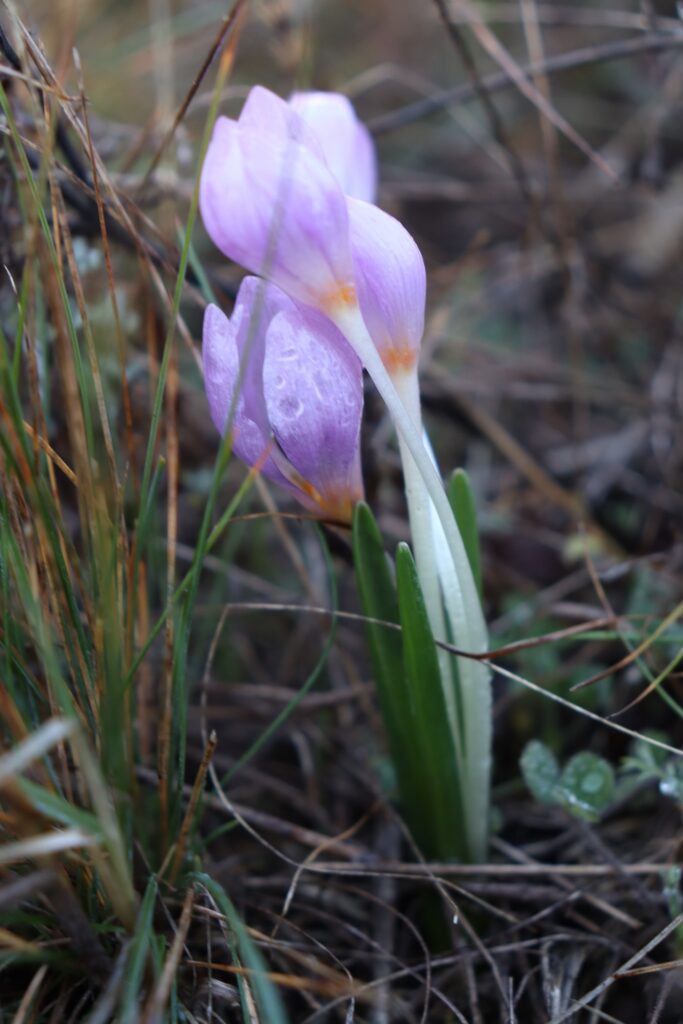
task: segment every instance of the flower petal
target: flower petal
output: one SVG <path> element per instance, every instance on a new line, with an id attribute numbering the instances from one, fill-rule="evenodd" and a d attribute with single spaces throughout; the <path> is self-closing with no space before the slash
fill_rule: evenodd
<path id="1" fill-rule="evenodd" d="M 336 328 L 324 317 L 309 309 L 300 308 L 296 311 L 279 313 L 272 321 L 267 332 L 263 380 L 269 420 L 276 439 L 293 467 L 318 493 L 318 511 L 351 506 L 363 493 L 360 469 L 359 444 L 363 399 L 361 364 Z"/>
<path id="2" fill-rule="evenodd" d="M 312 131 L 320 144 L 328 166 L 339 182 L 346 195 L 373 203 L 376 197 L 378 174 L 375 146 L 367 129 L 358 119 L 349 98 L 337 93 L 327 92 L 297 92 L 290 97 L 289 104 Z"/>
<path id="3" fill-rule="evenodd" d="M 237 310 L 231 322 L 217 306 L 211 304 L 206 309 L 203 328 L 203 364 L 205 388 L 212 418 L 220 434 L 224 434 L 232 411 L 233 450 L 235 455 L 250 466 L 258 464 L 261 472 L 271 479 L 291 489 L 290 485 L 267 452 L 272 444 L 269 431 L 253 419 L 253 411 L 248 408 L 243 389 L 234 399 L 240 373 L 240 353 L 236 342 L 241 320 L 245 321 L 244 308 Z M 261 368 L 263 364 L 263 357 L 261 353 Z"/>
<path id="4" fill-rule="evenodd" d="M 350 198 L 347 202 L 351 231 L 351 243 L 359 304 L 366 326 L 388 369 L 392 371 L 414 369 L 423 333 L 426 293 L 426 274 L 423 258 L 413 238 L 400 222 L 374 205 Z"/>
<path id="5" fill-rule="evenodd" d="M 303 144 L 273 132 L 256 130 L 250 123 L 243 125 L 225 118 L 218 118 L 207 153 L 200 180 L 200 207 L 205 226 L 212 240 L 223 253 L 253 272 L 268 277 L 294 298 L 321 308 L 327 308 L 353 294 L 353 268 L 350 254 L 348 216 L 344 196 L 338 183 L 322 160 Z"/>
<path id="6" fill-rule="evenodd" d="M 259 427 L 264 436 L 270 437 L 271 433 L 263 389 L 263 364 L 265 356 L 265 340 L 268 327 L 278 312 L 296 310 L 296 306 L 280 288 L 254 276 L 247 276 L 241 282 L 236 299 L 231 321 L 235 331 L 235 341 L 242 368 L 241 394 L 244 398 L 246 413 Z"/>
<path id="7" fill-rule="evenodd" d="M 320 142 L 316 133 L 299 114 L 294 107 L 271 91 L 258 85 L 251 89 L 240 114 L 238 122 L 241 127 L 273 134 L 284 140 L 290 139 L 300 143 L 311 149 L 316 156 L 324 162 L 325 156 Z"/>

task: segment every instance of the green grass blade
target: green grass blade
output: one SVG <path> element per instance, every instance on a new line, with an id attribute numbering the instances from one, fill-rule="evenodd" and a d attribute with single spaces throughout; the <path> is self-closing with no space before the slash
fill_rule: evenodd
<path id="1" fill-rule="evenodd" d="M 235 940 L 231 951 L 250 971 L 249 981 L 263 1024 L 287 1024 L 288 1019 L 278 991 L 268 977 L 267 967 L 260 952 L 252 941 L 243 922 L 239 916 L 224 889 L 207 874 L 199 873 L 194 876 L 199 884 L 207 891 L 226 920 Z M 252 1020 L 250 1013 L 245 1019 Z M 243 1009 L 248 1010 L 243 1002 Z"/>
<path id="2" fill-rule="evenodd" d="M 30 780 L 22 778 L 16 780 L 20 790 L 36 811 L 43 815 L 63 825 L 79 829 L 97 836 L 102 836 L 102 829 L 97 817 L 93 814 L 80 808 L 57 793 L 51 791 Z"/>
<path id="3" fill-rule="evenodd" d="M 411 793 L 416 766 L 413 762 L 415 752 L 411 736 L 410 711 L 410 695 L 406 680 L 403 659 L 403 641 L 399 631 L 368 621 L 366 628 L 379 702 L 402 799 L 410 816 L 410 808 L 417 806 L 415 795 Z M 399 611 L 396 590 L 382 538 L 374 516 L 366 503 L 362 502 L 357 505 L 354 513 L 352 539 L 356 578 L 364 613 L 369 618 L 399 624 Z"/>
<path id="4" fill-rule="evenodd" d="M 336 583 L 332 561 L 322 530 L 317 529 L 326 565 L 330 590 L 330 604 L 332 619 L 330 630 L 320 655 L 313 669 L 297 693 L 279 713 L 221 779 L 221 785 L 225 786 L 245 764 L 249 762 L 262 747 L 280 728 L 315 684 L 325 666 L 336 637 L 337 618 L 336 614 L 338 603 Z"/>
<path id="5" fill-rule="evenodd" d="M 121 1024 L 136 1024 L 139 1018 L 139 1005 L 140 993 L 147 964 L 151 962 L 149 956 L 154 936 L 153 927 L 153 916 L 157 893 L 157 881 L 155 876 L 150 876 L 138 914 L 122 991 L 120 1018 Z"/>

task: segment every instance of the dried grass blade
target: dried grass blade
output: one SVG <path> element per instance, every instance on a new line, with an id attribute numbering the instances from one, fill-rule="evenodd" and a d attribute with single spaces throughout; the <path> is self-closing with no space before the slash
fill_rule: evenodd
<path id="1" fill-rule="evenodd" d="M 102 840 L 97 837 L 77 829 L 56 830 L 0 846 L 0 865 L 6 865 L 48 856 L 55 853 L 95 846 Z"/>
<path id="2" fill-rule="evenodd" d="M 183 101 L 177 111 L 171 125 L 156 151 L 139 187 L 139 191 L 143 191 L 160 160 L 165 150 L 175 134 L 216 55 L 220 50 L 229 32 L 246 9 L 246 0 L 237 0 L 231 10 L 223 19 L 213 42 Z M 238 36 L 242 26 L 238 23 L 235 31 Z"/>

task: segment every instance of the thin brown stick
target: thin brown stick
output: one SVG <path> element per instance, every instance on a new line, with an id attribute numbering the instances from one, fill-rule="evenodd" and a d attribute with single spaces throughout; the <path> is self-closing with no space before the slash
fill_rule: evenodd
<path id="1" fill-rule="evenodd" d="M 589 631 L 613 626 L 623 618 L 629 618 L 612 615 L 596 619 L 589 620 L 535 637 L 515 642 L 482 653 L 466 651 L 444 641 L 436 642 L 451 653 L 474 660 L 488 661 L 577 636 Z M 224 606 L 227 613 L 245 613 L 265 611 L 293 612 L 336 617 L 350 621 L 361 622 L 365 624 L 382 626 L 390 630 L 401 631 L 401 626 L 394 622 L 367 616 L 363 614 L 339 610 L 334 611 L 320 606 L 294 603 L 266 602 L 231 602 Z"/>
<path id="2" fill-rule="evenodd" d="M 542 64 L 528 64 L 520 66 L 521 73 L 526 78 L 536 74 L 552 75 L 596 63 L 602 63 L 639 55 L 683 47 L 683 31 L 668 34 L 654 33 L 633 39 L 621 40 L 597 46 L 591 46 L 575 50 L 546 59 Z M 456 104 L 468 101 L 476 97 L 477 93 L 471 83 L 462 85 L 419 100 L 371 120 L 368 125 L 373 134 L 377 136 L 393 131 Z M 510 88 L 511 82 L 507 73 L 501 72 L 482 77 L 481 82 L 489 94 Z"/>
<path id="3" fill-rule="evenodd" d="M 75 473 L 65 461 L 54 449 L 45 438 L 38 433 L 31 425 L 24 420 L 23 423 L 23 428 L 30 438 L 35 441 L 38 446 L 48 458 L 64 475 L 75 487 L 78 487 L 78 479 Z M 52 493 L 54 498 L 54 490 Z"/>
<path id="4" fill-rule="evenodd" d="M 194 904 L 195 892 L 193 888 L 189 888 L 185 896 L 178 925 L 158 982 L 148 1001 L 141 1018 L 141 1024 L 158 1024 L 161 1020 L 161 1015 L 168 1001 L 173 981 L 176 974 L 191 921 Z"/>
<path id="5" fill-rule="evenodd" d="M 158 165 L 164 151 L 173 137 L 185 115 L 217 53 L 219 52 L 228 33 L 246 6 L 247 0 L 236 0 L 230 12 L 224 17 L 214 40 L 183 101 L 177 111 L 170 127 L 158 147 L 139 187 L 140 191 L 144 190 L 152 174 Z"/>
<path id="6" fill-rule="evenodd" d="M 580 682 L 571 687 L 571 692 L 581 690 L 626 667 L 639 658 L 643 653 L 649 649 L 654 641 L 683 615 L 683 602 L 680 602 L 661 622 L 652 633 L 647 636 L 638 646 L 617 662 L 586 680 Z M 644 692 L 639 699 L 651 692 L 653 685 L 651 684 Z"/>
<path id="7" fill-rule="evenodd" d="M 197 807 L 204 788 L 206 777 L 217 743 L 217 734 L 213 729 L 210 734 L 200 763 L 180 830 L 169 875 L 170 884 L 174 883 L 183 860 L 190 831 L 193 824 Z"/>
<path id="8" fill-rule="evenodd" d="M 459 55 L 471 84 L 488 117 L 493 135 L 507 156 L 510 169 L 525 202 L 531 205 L 533 201 L 532 191 L 529 184 L 525 167 L 510 138 L 504 123 L 477 68 L 466 40 L 450 16 L 445 0 L 434 0 L 442 21 L 455 48 Z"/>
<path id="9" fill-rule="evenodd" d="M 482 19 L 480 13 L 469 0 L 452 0 L 465 16 L 472 31 L 484 51 L 498 64 L 514 83 L 519 92 L 536 107 L 541 114 L 549 121 L 600 170 L 609 179 L 616 181 L 618 176 L 611 166 L 591 147 L 574 127 L 555 108 L 537 88 L 532 80 L 527 78 L 524 71 Z"/>
<path id="10" fill-rule="evenodd" d="M 191 959 L 184 962 L 189 966 L 213 970 L 247 978 L 262 976 L 268 979 L 272 983 L 297 991 L 311 992 L 323 996 L 361 997 L 367 1002 L 374 1001 L 374 994 L 361 990 L 369 988 L 358 983 L 350 983 L 348 979 L 340 975 L 339 980 L 307 978 L 284 973 L 271 971 L 261 972 L 255 969 L 246 967 Z"/>
<path id="11" fill-rule="evenodd" d="M 649 942 L 630 958 L 616 971 L 601 982 L 580 999 L 572 1002 L 571 1006 L 553 1018 L 547 1024 L 560 1024 L 576 1014 L 578 1010 L 582 1009 L 587 1006 L 605 990 L 621 977 L 669 935 L 683 924 L 683 914 L 679 914 Z"/>

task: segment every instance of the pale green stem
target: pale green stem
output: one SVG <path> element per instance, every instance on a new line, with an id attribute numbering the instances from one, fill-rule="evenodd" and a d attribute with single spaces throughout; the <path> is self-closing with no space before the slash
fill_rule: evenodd
<path id="1" fill-rule="evenodd" d="M 412 544 L 421 588 L 434 638 L 440 641 L 448 640 L 445 616 L 435 550 L 431 511 L 433 507 L 416 464 L 403 436 L 399 432 L 398 439 L 403 469 L 405 490 L 409 516 Z M 464 762 L 451 661 L 451 655 L 442 647 L 437 648 L 444 699 L 453 738 L 458 765 L 461 770 Z M 397 391 L 405 405 L 417 430 L 422 433 L 420 403 L 412 400 L 417 392 L 417 372 L 413 371 L 394 378 Z"/>
<path id="2" fill-rule="evenodd" d="M 492 697 L 490 668 L 484 663 L 459 657 L 458 663 L 459 695 L 464 752 L 463 765 L 465 776 L 464 790 L 469 798 L 464 801 L 468 835 L 474 860 L 484 860 L 487 852 L 489 821 L 489 802 L 491 779 L 492 733 Z M 462 590 L 453 560 L 450 558 L 441 523 L 431 503 L 432 534 L 438 572 L 449 622 L 456 623 L 462 604 Z M 423 440 L 436 467 L 436 462 L 426 432 Z M 454 639 L 456 634 L 453 624 Z"/>
<path id="3" fill-rule="evenodd" d="M 443 689 L 452 729 L 460 776 L 465 827 L 471 857 L 476 860 L 484 859 L 487 845 L 492 716 L 490 674 L 487 666 L 465 658 L 457 658 L 460 719 L 457 715 L 450 654 L 440 647 L 439 656 Z M 463 598 L 463 589 L 446 541 L 443 528 L 410 453 L 399 435 L 399 441 L 416 563 L 435 639 L 448 639 L 445 628 L 444 605 L 455 643 L 465 649 L 472 649 L 472 638 L 469 633 L 470 617 Z M 396 374 L 393 378 L 398 394 L 420 432 L 431 462 L 439 472 L 426 433 L 422 430 L 418 374 L 414 372 Z M 472 577 L 468 560 L 466 575 Z"/>
<path id="4" fill-rule="evenodd" d="M 339 312 L 333 319 L 365 366 L 386 404 L 399 436 L 407 496 L 414 535 L 415 556 L 432 626 L 437 638 L 443 638 L 445 631 L 443 609 L 437 613 L 438 596 L 435 592 L 435 580 L 440 580 L 451 630 L 457 647 L 480 654 L 487 649 L 487 631 L 476 586 L 461 535 L 432 456 L 425 446 L 422 436 L 418 381 L 416 373 L 400 375 L 399 389 L 387 371 L 356 305 Z M 456 754 L 465 744 L 463 790 L 468 838 L 473 858 L 479 861 L 486 856 L 490 775 L 491 698 L 488 668 L 479 663 L 461 657 L 458 662 L 462 696 L 463 743 L 457 743 Z M 452 711 L 452 698 L 447 701 L 449 719 Z M 456 721 L 454 737 L 459 735 Z"/>
<path id="5" fill-rule="evenodd" d="M 458 633 L 469 637 L 469 649 L 476 653 L 483 653 L 487 648 L 487 633 L 477 591 L 464 545 L 441 479 L 424 445 L 420 429 L 416 427 L 365 326 L 359 308 L 355 306 L 330 316 L 344 335 L 365 366 L 387 407 L 398 433 L 402 436 L 411 455 L 444 531 L 445 540 L 452 557 L 462 589 L 462 605 Z"/>

